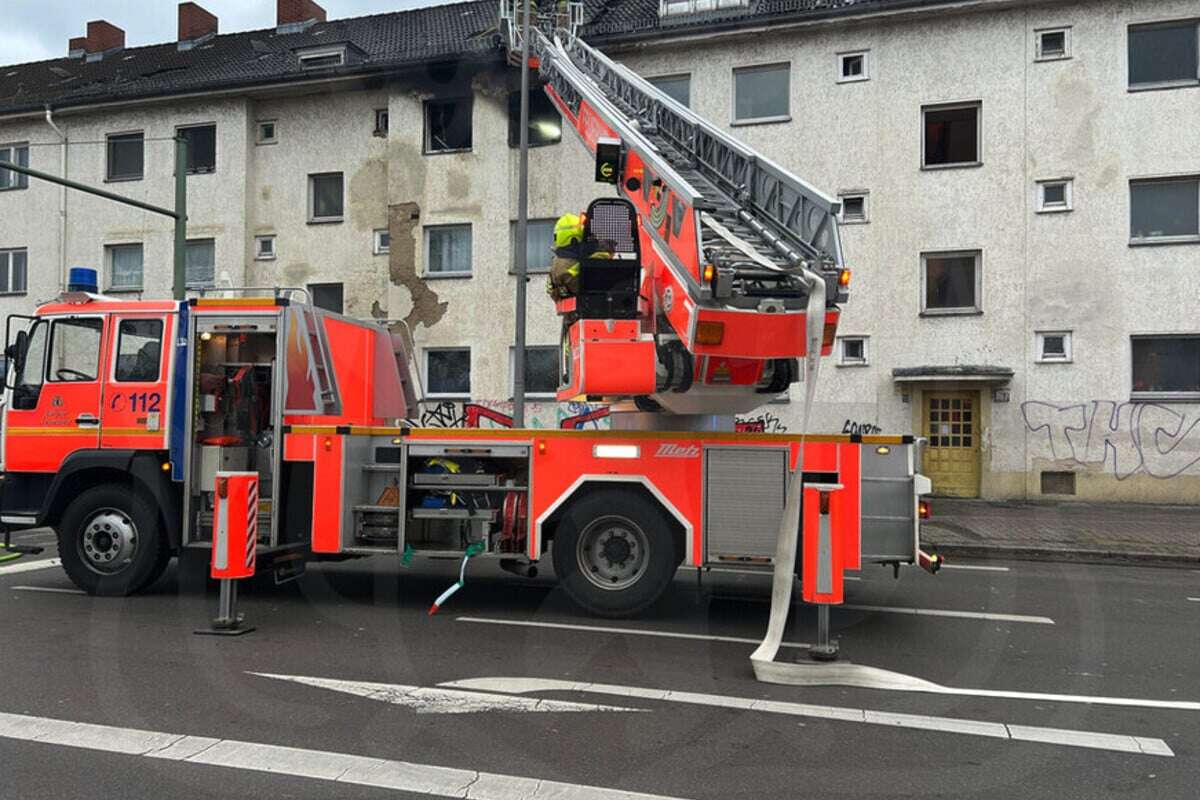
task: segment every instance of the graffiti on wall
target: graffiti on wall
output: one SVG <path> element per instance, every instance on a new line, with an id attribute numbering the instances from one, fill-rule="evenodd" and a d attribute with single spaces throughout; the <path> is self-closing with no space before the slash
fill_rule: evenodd
<path id="1" fill-rule="evenodd" d="M 1052 459 L 1080 464 L 1099 464 L 1119 481 L 1141 473 L 1160 479 L 1173 478 L 1200 465 L 1200 414 L 1158 404 L 1105 401 L 1095 401 L 1063 404 L 1029 400 L 1021 405 L 1025 426 L 1033 433 L 1043 433 Z"/>
<path id="2" fill-rule="evenodd" d="M 736 432 L 753 433 L 788 433 L 788 428 L 778 416 L 769 411 L 765 411 L 753 416 L 740 416 L 735 419 L 735 428 Z"/>
<path id="3" fill-rule="evenodd" d="M 492 401 L 466 402 L 442 401 L 424 404 L 418 418 L 409 420 L 409 424 L 421 427 L 450 428 L 513 428 L 513 403 L 509 401 Z M 607 429 L 610 423 L 608 407 L 577 402 L 553 403 L 525 403 L 526 417 L 525 426 L 529 428 L 554 428 L 576 430 L 596 430 Z"/>
<path id="4" fill-rule="evenodd" d="M 842 434 L 857 435 L 872 435 L 882 433 L 882 427 L 868 421 L 857 422 L 849 419 L 846 419 L 841 430 Z"/>

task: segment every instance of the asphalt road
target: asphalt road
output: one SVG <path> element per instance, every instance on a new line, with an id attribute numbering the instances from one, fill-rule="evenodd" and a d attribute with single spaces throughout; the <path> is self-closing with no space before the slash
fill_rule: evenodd
<path id="1" fill-rule="evenodd" d="M 1200 571 L 1064 564 L 975 562 L 930 575 L 871 567 L 848 584 L 847 606 L 831 613 L 844 660 L 934 682 L 966 693 L 756 683 L 747 657 L 766 627 L 766 577 L 708 574 L 698 590 L 694 571 L 682 572 L 669 596 L 641 620 L 599 620 L 578 614 L 548 579 L 525 580 L 473 565 L 465 586 L 435 618 L 425 615 L 430 603 L 453 579 L 457 564 L 443 561 L 406 570 L 382 558 L 315 566 L 300 580 L 277 588 L 268 577 L 245 586 L 240 609 L 258 630 L 238 639 L 195 636 L 216 610 L 215 590 L 174 568 L 144 595 L 119 600 L 77 595 L 59 567 L 32 568 L 54 556 L 53 547 L 41 556 L 0 564 L 3 637 L 0 641 L 0 798 L 397 797 L 592 798 L 633 791 L 675 798 L 923 797 L 1196 798 L 1200 781 Z M 814 640 L 815 612 L 803 608 L 785 638 L 798 645 Z M 805 659 L 804 647 L 790 647 L 780 657 Z M 451 680 L 472 683 L 435 691 Z"/>

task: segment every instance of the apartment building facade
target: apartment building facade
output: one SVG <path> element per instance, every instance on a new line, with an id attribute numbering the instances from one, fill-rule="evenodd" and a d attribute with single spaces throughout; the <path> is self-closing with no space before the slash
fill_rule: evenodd
<path id="1" fill-rule="evenodd" d="M 1200 268 L 1200 80 L 1196 60 L 1200 5 L 1194 0 L 780 2 L 676 2 L 590 4 L 584 35 L 688 105 L 843 202 L 843 243 L 855 276 L 834 359 L 823 368 L 811 427 L 830 432 L 913 432 L 929 438 L 924 467 L 943 493 L 994 498 L 1040 497 L 1189 502 L 1200 496 L 1200 341 L 1193 270 Z M 172 138 L 180 131 L 189 139 L 189 283 L 303 287 L 327 308 L 408 324 L 417 342 L 432 422 L 460 423 L 468 401 L 502 415 L 511 398 L 514 279 L 511 275 L 517 175 L 514 69 L 507 68 L 494 35 L 495 4 L 467 3 L 332 22 L 315 3 L 279 0 L 276 29 L 220 36 L 216 19 L 189 2 L 180 7 L 180 42 L 126 50 L 114 26 L 101 25 L 73 44 L 73 58 L 0 69 L 0 155 L 163 206 L 172 203 Z M 0 312 L 25 311 L 57 292 L 69 265 L 100 266 L 106 290 L 162 296 L 170 292 L 171 221 L 8 175 L 0 177 L 0 273 Z M 529 341 L 531 419 L 550 426 L 593 410 L 551 403 L 559 324 L 541 290 L 553 218 L 605 191 L 589 182 L 589 158 L 538 97 L 531 118 Z M 740 420 L 749 429 L 799 429 L 799 404 L 783 398 Z"/>

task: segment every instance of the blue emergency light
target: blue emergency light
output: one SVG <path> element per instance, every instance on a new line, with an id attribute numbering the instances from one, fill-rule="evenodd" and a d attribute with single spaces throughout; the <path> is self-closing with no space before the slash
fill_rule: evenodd
<path id="1" fill-rule="evenodd" d="M 96 269 L 88 267 L 72 267 L 69 271 L 68 285 L 66 289 L 70 292 L 79 292 L 98 293 L 98 275 Z"/>

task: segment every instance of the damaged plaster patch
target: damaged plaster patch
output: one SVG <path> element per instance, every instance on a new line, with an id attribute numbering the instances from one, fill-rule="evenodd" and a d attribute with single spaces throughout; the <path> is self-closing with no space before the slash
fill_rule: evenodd
<path id="1" fill-rule="evenodd" d="M 415 330 L 418 323 L 430 328 L 439 322 L 446 313 L 448 302 L 440 301 L 438 295 L 417 273 L 417 256 L 420 210 L 416 202 L 389 204 L 389 233 L 390 237 L 389 276 L 391 284 L 408 289 L 412 303 L 412 309 L 404 319 L 410 330 Z"/>

